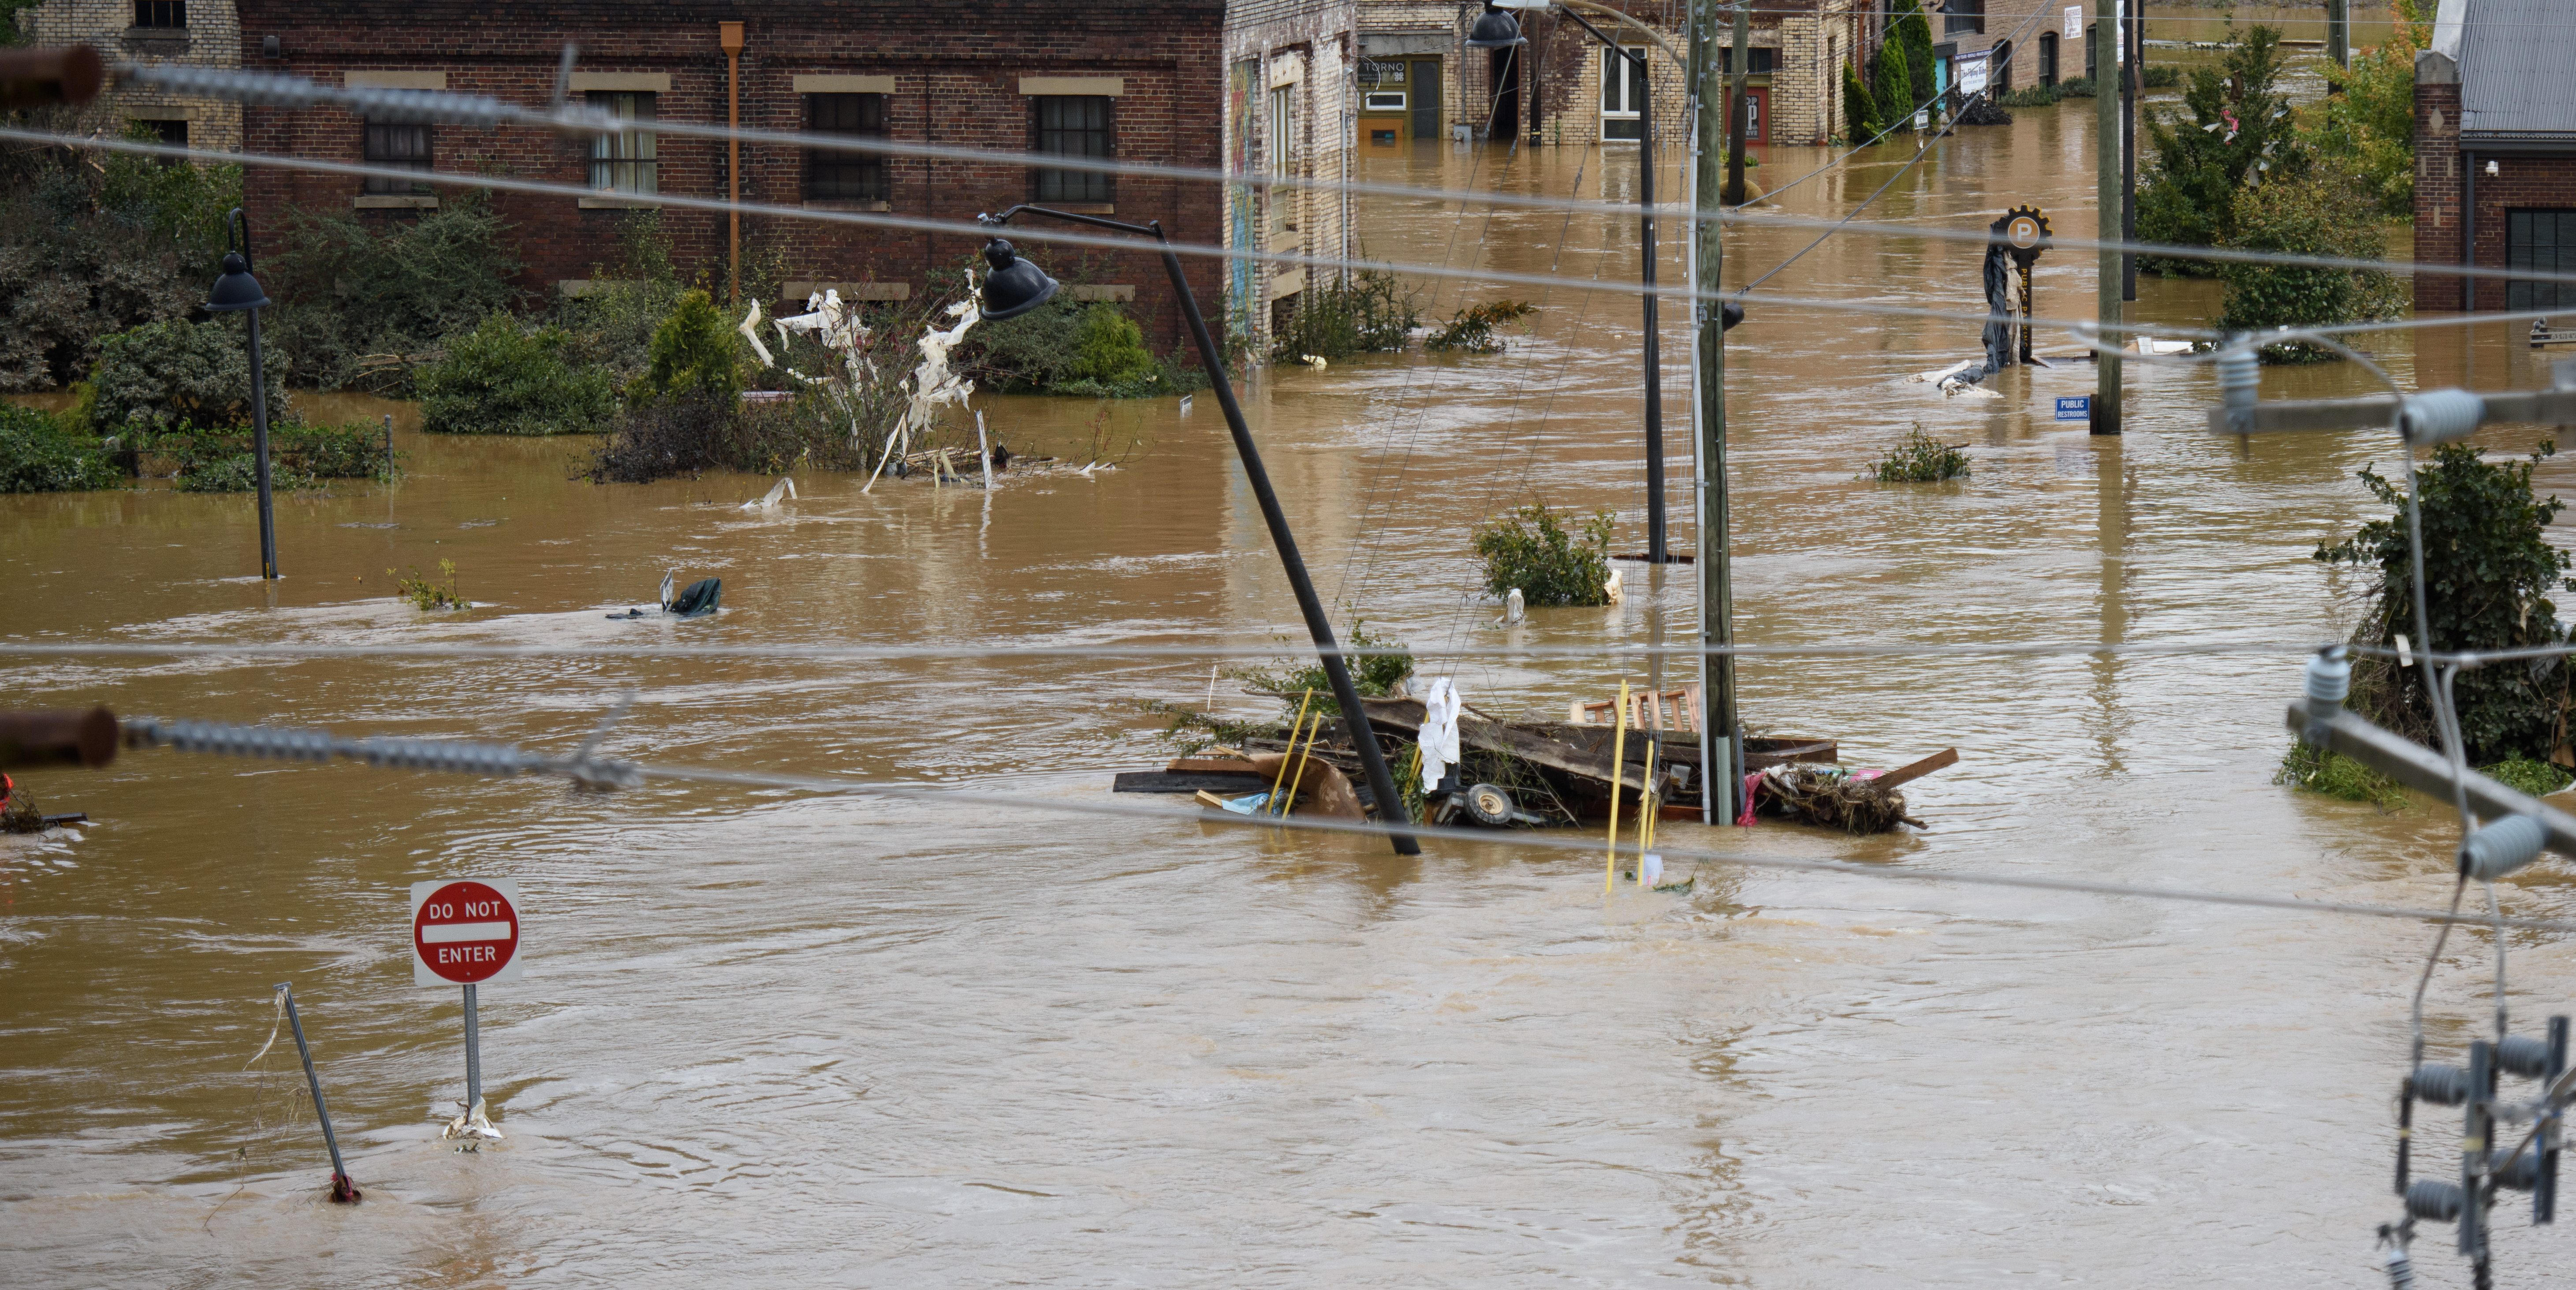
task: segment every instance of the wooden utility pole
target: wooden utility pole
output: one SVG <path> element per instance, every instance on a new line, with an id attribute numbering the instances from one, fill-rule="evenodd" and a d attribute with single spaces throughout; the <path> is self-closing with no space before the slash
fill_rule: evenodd
<path id="1" fill-rule="evenodd" d="M 1732 87 L 1728 102 L 1728 123 L 1726 131 L 1728 158 L 1724 200 L 1727 204 L 1742 205 L 1747 201 L 1744 174 L 1748 109 L 1747 80 L 1749 57 L 1749 13 L 1747 4 L 1739 0 L 1735 5 L 1732 36 Z"/>
<path id="2" fill-rule="evenodd" d="M 2119 349 L 2125 334 L 2115 329 L 2123 322 L 2122 281 L 2123 177 L 2121 96 L 2101 81 L 2122 76 L 2119 0 L 2094 0 L 2093 45 L 2096 62 L 2097 157 L 2098 318 L 2103 329 L 2098 341 L 2106 348 L 2098 354 L 2097 391 L 2093 397 L 2091 431 L 2096 434 L 2121 434 L 2121 379 Z"/>
<path id="3" fill-rule="evenodd" d="M 2328 57 L 2339 66 L 2348 67 L 2350 58 L 2349 17 L 2349 0 L 2326 0 L 2327 14 L 2326 52 Z"/>
<path id="4" fill-rule="evenodd" d="M 1691 303 L 1696 354 L 1699 443 L 1696 457 L 1700 517 L 1696 566 L 1700 576 L 1700 637 L 1704 652 L 1732 645 L 1730 526 L 1726 465 L 1723 322 L 1719 303 L 1700 297 Z M 1715 293 L 1722 285 L 1722 248 L 1719 223 L 1721 170 L 1714 145 L 1725 136 L 1725 95 L 1713 38 L 1719 0 L 1691 0 L 1689 63 L 1697 115 L 1695 168 L 1694 285 L 1702 293 Z M 1735 787 L 1740 779 L 1734 756 L 1737 715 L 1734 656 L 1709 652 L 1702 655 L 1702 793 L 1705 823 L 1732 823 Z M 1737 92 L 1740 96 L 1747 19 L 1742 0 L 1736 6 Z M 1733 167 L 1740 190 L 1741 162 Z"/>

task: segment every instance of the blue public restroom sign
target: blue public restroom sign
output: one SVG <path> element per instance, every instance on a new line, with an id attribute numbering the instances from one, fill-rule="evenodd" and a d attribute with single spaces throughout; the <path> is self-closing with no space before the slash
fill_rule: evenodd
<path id="1" fill-rule="evenodd" d="M 2055 398 L 2055 421 L 2089 421 L 2091 395 L 2061 396 Z"/>

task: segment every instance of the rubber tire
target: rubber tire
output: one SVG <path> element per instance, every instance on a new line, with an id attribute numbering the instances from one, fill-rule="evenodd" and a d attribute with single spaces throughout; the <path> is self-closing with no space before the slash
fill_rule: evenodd
<path id="1" fill-rule="evenodd" d="M 1484 827 L 1507 827 L 1515 821 L 1516 809 L 1508 792 L 1497 786 L 1480 783 L 1470 787 L 1457 798 L 1472 821 Z"/>

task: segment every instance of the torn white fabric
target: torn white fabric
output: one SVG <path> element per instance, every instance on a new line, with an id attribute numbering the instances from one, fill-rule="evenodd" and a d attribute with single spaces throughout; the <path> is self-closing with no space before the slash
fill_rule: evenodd
<path id="1" fill-rule="evenodd" d="M 1418 746 L 1421 752 L 1422 785 L 1425 792 L 1435 790 L 1461 755 L 1458 721 L 1463 704 L 1450 677 L 1441 677 L 1432 682 L 1424 697 L 1425 713 L 1417 734 Z"/>

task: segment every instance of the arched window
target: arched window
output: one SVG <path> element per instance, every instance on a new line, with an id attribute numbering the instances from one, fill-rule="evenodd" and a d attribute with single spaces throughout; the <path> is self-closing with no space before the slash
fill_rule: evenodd
<path id="1" fill-rule="evenodd" d="M 2042 32 L 2039 38 L 2039 51 L 2036 83 L 2041 86 L 2053 86 L 2060 81 L 2060 38 L 2056 32 Z"/>

